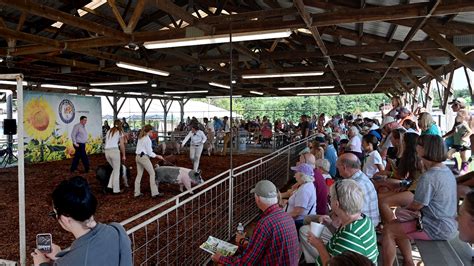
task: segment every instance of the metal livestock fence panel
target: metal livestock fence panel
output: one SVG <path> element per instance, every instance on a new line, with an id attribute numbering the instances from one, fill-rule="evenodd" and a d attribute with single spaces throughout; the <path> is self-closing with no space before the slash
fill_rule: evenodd
<path id="1" fill-rule="evenodd" d="M 186 191 L 120 223 L 126 228 L 132 242 L 133 265 L 175 265 L 179 264 L 190 265 L 202 264 L 209 261 L 209 254 L 198 247 L 207 240 L 208 236 L 212 236 L 226 240 L 231 238 L 238 223 L 248 224 L 260 213 L 255 204 L 253 196 L 249 192 L 259 180 L 266 179 L 271 180 L 279 188 L 283 187 L 292 175 L 289 169 L 296 161 L 299 152 L 306 144 L 307 139 L 289 145 L 273 153 L 220 174 L 191 189 L 193 195 Z"/>

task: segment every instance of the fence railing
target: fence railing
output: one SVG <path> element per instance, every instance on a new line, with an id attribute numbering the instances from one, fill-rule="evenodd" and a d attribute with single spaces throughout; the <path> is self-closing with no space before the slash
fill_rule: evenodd
<path id="1" fill-rule="evenodd" d="M 298 153 L 306 144 L 308 140 L 306 139 L 291 144 L 263 157 L 222 173 L 193 188 L 190 192 L 186 191 L 132 217 L 121 222 L 126 228 L 132 242 L 132 248 L 134 265 L 180 264 L 187 265 L 193 265 L 202 264 L 209 260 L 209 254 L 203 251 L 199 247 L 210 235 L 222 239 L 230 239 L 238 223 L 248 224 L 258 215 L 259 211 L 255 204 L 253 195 L 249 192 L 259 180 L 266 179 L 270 180 L 279 188 L 283 187 L 291 176 L 290 167 L 298 157 Z"/>

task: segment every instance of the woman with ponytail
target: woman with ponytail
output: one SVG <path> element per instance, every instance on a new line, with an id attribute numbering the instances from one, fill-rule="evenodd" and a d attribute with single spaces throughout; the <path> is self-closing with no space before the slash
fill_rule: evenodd
<path id="1" fill-rule="evenodd" d="M 136 149 L 136 153 L 137 175 L 135 181 L 135 189 L 134 196 L 139 197 L 143 195 L 140 191 L 141 191 L 141 181 L 144 169 L 148 172 L 150 178 L 149 178 L 151 194 L 153 198 L 159 195 L 158 187 L 155 180 L 155 170 L 151 162 L 150 158 L 157 158 L 163 160 L 163 157 L 154 153 L 152 147 L 152 143 L 150 137 L 153 133 L 151 125 L 145 125 L 141 130 L 139 134 Z"/>
<path id="2" fill-rule="evenodd" d="M 105 138 L 105 155 L 108 163 L 112 166 L 113 170 L 109 179 L 108 188 L 112 189 L 114 194 L 116 194 L 124 192 L 120 190 L 120 176 L 121 158 L 124 162 L 126 160 L 125 145 L 124 136 L 122 127 L 122 123 L 120 120 L 116 119 L 112 128 L 107 131 Z"/>

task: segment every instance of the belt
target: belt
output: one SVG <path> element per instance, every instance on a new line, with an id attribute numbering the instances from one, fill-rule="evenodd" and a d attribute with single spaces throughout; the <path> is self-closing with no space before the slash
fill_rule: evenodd
<path id="1" fill-rule="evenodd" d="M 144 156 L 148 156 L 149 158 L 149 155 L 148 155 L 143 152 L 139 153 L 141 154 L 135 154 L 140 157 L 140 158 Z"/>

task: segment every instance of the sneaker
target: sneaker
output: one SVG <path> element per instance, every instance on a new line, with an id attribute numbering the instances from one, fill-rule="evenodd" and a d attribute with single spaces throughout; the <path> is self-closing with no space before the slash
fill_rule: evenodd
<path id="1" fill-rule="evenodd" d="M 143 195 L 143 193 L 139 193 L 141 194 L 135 194 L 134 197 L 136 198 L 144 196 Z"/>

